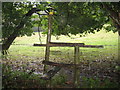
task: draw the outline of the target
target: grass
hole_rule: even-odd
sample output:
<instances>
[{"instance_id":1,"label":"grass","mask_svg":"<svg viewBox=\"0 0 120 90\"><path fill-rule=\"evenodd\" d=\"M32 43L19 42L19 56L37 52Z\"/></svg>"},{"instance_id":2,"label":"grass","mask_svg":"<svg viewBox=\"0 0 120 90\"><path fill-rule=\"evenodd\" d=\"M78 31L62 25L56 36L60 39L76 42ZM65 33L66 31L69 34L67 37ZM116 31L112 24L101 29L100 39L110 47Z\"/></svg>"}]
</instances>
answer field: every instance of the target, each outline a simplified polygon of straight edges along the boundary
<instances>
[{"instance_id":1,"label":"grass","mask_svg":"<svg viewBox=\"0 0 120 90\"><path fill-rule=\"evenodd\" d=\"M7 56L7 60L3 60L3 63L5 63L5 68L3 68L3 75L8 77L9 78L4 78L3 83L4 81L4 87L13 87L11 86L18 87L41 87L46 87L46 84L49 84L49 81L45 81L40 79L39 80L40 76L33 74L29 75L24 69L24 68L28 68L29 71L33 69L35 69L38 71L40 71L42 69L37 67L37 70L36 67L34 65L35 61L40 68L41 63L40 65L39 63L44 60L45 54L45 47L37 47L31 46L35 43L39 43L39 38L37 33L34 33L36 34L30 37L25 36L23 37L17 37L14 42L11 46L9 50L9 55ZM95 62L100 61L103 63L94 64L93 62L91 66L98 68L99 67L104 69L105 68L113 67L116 71L119 71L120 66L115 66L113 62L113 66L110 66L111 64L103 62L101 61L110 61L119 62L118 59L118 35L117 33L107 32L104 30L99 31L101 32L97 32L94 34L91 33L86 35L85 37L80 37L80 35L78 33L75 37L75 35L71 35L71 37L66 36L62 35L58 37L60 38L57 40L55 36L52 36L52 42L62 42L81 43L85 43L85 45L102 45L105 47L103 48L86 48L80 47L80 51L79 55L80 57L79 61L84 63L89 62L89 63L95 61ZM51 47L50 58L50 60L56 62L69 63L73 63L74 61L74 47ZM83 84L85 84L79 87L88 88L99 88L101 84L102 86L100 87L105 88L110 87L113 85L115 87L119 86L115 83L111 83L108 79L106 79L103 81L101 81L101 78L91 78L83 77ZM58 75L53 78L51 83L53 87L59 87L63 86L64 87L66 80L66 75ZM14 71L10 68L12 67L16 68L17 67L21 68L22 66L22 72L15 69L16 71L12 72ZM41 41L42 39L42 43L46 43L46 36L44 35L40 35L42 36ZM19 77L18 81L16 81L15 77ZM29 62L32 66L33 64L33 67L29 67ZM21 82L23 82L23 84L21 83L20 86L18 86L20 81Z\"/></svg>"},{"instance_id":2,"label":"grass","mask_svg":"<svg viewBox=\"0 0 120 90\"><path fill-rule=\"evenodd\" d=\"M119 86L119 85L114 82L111 82L109 79L101 80L99 78L93 79L95 78L89 78L83 77L84 82L82 83L84 87L81 88L115 88Z\"/></svg>"},{"instance_id":3,"label":"grass","mask_svg":"<svg viewBox=\"0 0 120 90\"><path fill-rule=\"evenodd\" d=\"M81 43L85 43L87 45L103 45L104 47L103 49L97 48L80 48L81 53L80 54L80 58L81 60L90 59L96 60L96 58L113 58L117 59L118 55L118 38L117 33L107 32L107 33L103 30L99 32L98 32L95 34L89 34L84 37L79 37L79 34L75 36L75 35L70 36L72 37L65 36L63 35L59 36L59 41L58 39L57 41L55 36L52 36L52 42L64 42ZM12 57L18 58L18 55L22 57L23 56L33 57L40 58L40 57L44 58L45 54L45 47L33 47L32 45L35 43L39 43L39 38L37 33L36 32L35 35L34 35L30 37L23 36L25 37L20 37L16 38L15 43L13 44L27 44L29 45L12 45L9 50ZM57 57L57 62L58 60L61 61L62 59L66 59L65 62L73 62L73 56L74 48L72 47L52 47L51 49L51 53L50 58L51 60L55 60ZM41 39L43 44L44 43L46 42L46 36L43 36L43 34Z\"/></svg>"}]
</instances>

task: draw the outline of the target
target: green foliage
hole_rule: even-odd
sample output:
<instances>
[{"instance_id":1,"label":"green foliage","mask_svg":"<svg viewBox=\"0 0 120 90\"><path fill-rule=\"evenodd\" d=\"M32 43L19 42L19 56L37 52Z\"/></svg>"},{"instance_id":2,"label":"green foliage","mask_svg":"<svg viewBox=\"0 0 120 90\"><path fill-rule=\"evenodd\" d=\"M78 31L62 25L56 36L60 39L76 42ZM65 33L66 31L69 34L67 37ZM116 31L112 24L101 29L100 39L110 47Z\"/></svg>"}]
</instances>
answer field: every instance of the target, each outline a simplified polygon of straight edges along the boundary
<instances>
[{"instance_id":1,"label":"green foliage","mask_svg":"<svg viewBox=\"0 0 120 90\"><path fill-rule=\"evenodd\" d=\"M40 5L42 4L35 2L37 3L33 2L13 2L15 3L11 2L3 2L2 7L2 38L5 39L9 37L15 30L16 32L16 28L21 22L22 21L24 22L25 21L26 22L24 26L22 29L23 30L17 31L19 32L19 36L25 36L23 35L31 36L33 32L32 28L34 25L34 24L38 23L37 24L40 22L36 22L31 19L34 17L29 17L29 18L24 19L24 15L35 6L40 9L42 9L40 10L44 9L44 5ZM27 23L26 20L26 19L27 19Z\"/></svg>"},{"instance_id":2,"label":"green foliage","mask_svg":"<svg viewBox=\"0 0 120 90\"><path fill-rule=\"evenodd\" d=\"M70 2L64 2L60 3L55 3L56 8L57 12L57 15L59 16L54 16L53 28L54 32L53 30L54 33L59 35L62 34L66 35L70 33L75 35L79 33L92 33L90 32L94 33L95 30L99 31L103 26L104 24L108 23L109 19L110 18L106 15L108 14L105 10L101 9L100 5L99 4L101 3L91 3L79 2L79 3L74 2L68 3ZM55 26L58 25L58 27Z\"/></svg>"},{"instance_id":3,"label":"green foliage","mask_svg":"<svg viewBox=\"0 0 120 90\"><path fill-rule=\"evenodd\" d=\"M31 8L35 7L41 9L41 11L43 11L50 7L54 8L55 9L53 18L52 23L52 34L55 35L61 35L61 34L65 35L69 35L70 33L75 35L79 33L85 34L88 33L95 33L95 31L100 31L101 28L105 28L107 31L111 31L115 32L117 31L112 20L109 16L110 14L106 9L102 7L102 3L94 2L54 2L13 2L3 2L2 9L2 25L3 23L2 30L2 35L3 39L5 39L9 37L16 29L16 28L20 23L24 16ZM37 16L29 18L20 32L18 31L19 32L19 36L25 36L23 35L31 36L34 30L30 29L34 26L38 26L38 23L42 29L46 31L42 32L45 34L47 33L48 25L48 17L46 16L40 16L40 20L38 19L35 22L33 18L37 18L39 17ZM113 9L117 14L119 11L119 3L104 3L108 5ZM40 14L42 13L40 12L39 12ZM104 25L107 24L107 26Z\"/></svg>"},{"instance_id":4,"label":"green foliage","mask_svg":"<svg viewBox=\"0 0 120 90\"><path fill-rule=\"evenodd\" d=\"M120 71L120 66L115 66L115 69L119 71Z\"/></svg>"},{"instance_id":5,"label":"green foliage","mask_svg":"<svg viewBox=\"0 0 120 90\"><path fill-rule=\"evenodd\" d=\"M58 76L54 76L51 82L51 84L54 88L55 87L58 85L63 85L64 87L66 80L67 76L63 75L56 75Z\"/></svg>"},{"instance_id":6,"label":"green foliage","mask_svg":"<svg viewBox=\"0 0 120 90\"><path fill-rule=\"evenodd\" d=\"M85 88L118 88L119 86L120 85L116 82L112 82L108 79L101 80L100 78L94 78L96 79L92 78L83 77L83 84L82 82L83 86L80 87Z\"/></svg>"},{"instance_id":7,"label":"green foliage","mask_svg":"<svg viewBox=\"0 0 120 90\"><path fill-rule=\"evenodd\" d=\"M48 81L43 80L42 81L38 75L30 74L26 72L20 71L13 71L11 66L8 66L9 64L7 66L3 64L2 70L3 68L2 72L3 70L2 75L2 84L3 82L2 87L3 89L8 88L43 88L44 87L45 89L47 82Z\"/></svg>"},{"instance_id":8,"label":"green foliage","mask_svg":"<svg viewBox=\"0 0 120 90\"><path fill-rule=\"evenodd\" d=\"M29 3L24 3L20 2L16 3L18 2L15 3L11 2L3 2L2 7L2 25L3 23L2 30L2 38L6 38L10 36L16 29L16 28L20 23L27 11L31 9L33 5ZM33 31L32 32L31 27L33 27L33 25L30 17L27 22L28 23L25 23L24 27L21 32L18 31L20 36L26 35L30 35Z\"/></svg>"}]
</instances>

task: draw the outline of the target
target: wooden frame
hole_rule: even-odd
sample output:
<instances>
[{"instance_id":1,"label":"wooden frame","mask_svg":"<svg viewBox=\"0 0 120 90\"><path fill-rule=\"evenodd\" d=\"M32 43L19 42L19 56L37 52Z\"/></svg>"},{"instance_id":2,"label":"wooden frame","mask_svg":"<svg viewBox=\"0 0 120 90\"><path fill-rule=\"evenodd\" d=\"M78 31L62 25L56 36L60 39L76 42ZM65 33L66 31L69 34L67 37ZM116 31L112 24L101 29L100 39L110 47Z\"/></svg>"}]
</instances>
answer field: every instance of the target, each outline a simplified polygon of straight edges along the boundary
<instances>
[{"instance_id":1,"label":"wooden frame","mask_svg":"<svg viewBox=\"0 0 120 90\"><path fill-rule=\"evenodd\" d=\"M44 46L46 47L45 56L45 60L43 62L44 66L45 64L44 69L44 73L46 73L46 74L48 77L49 78L43 77L44 79L48 79L48 80L52 78L54 75L55 74L63 67L68 66L74 66L74 86L77 86L79 83L79 70L77 69L77 65L79 62L79 47L92 48L103 48L103 46L101 45L86 45L83 43L72 43L58 42L51 42L51 38L52 26L52 15L54 14L49 14L48 17L48 30L46 44L35 44L32 46ZM60 63L59 65L59 63L51 62L49 61L50 51L50 47L74 47L74 64L64 64ZM45 65L51 65L56 66L54 70L51 70L47 72L47 66Z\"/></svg>"}]
</instances>

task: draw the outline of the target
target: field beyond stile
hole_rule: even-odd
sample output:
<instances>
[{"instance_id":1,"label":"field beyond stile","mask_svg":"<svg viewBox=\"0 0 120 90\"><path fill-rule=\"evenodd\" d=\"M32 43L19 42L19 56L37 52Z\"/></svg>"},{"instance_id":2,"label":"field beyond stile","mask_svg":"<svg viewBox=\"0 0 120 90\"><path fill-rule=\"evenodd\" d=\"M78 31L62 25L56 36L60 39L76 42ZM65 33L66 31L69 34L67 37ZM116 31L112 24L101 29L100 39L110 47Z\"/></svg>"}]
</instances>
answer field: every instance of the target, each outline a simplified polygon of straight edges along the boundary
<instances>
[{"instance_id":1,"label":"field beyond stile","mask_svg":"<svg viewBox=\"0 0 120 90\"><path fill-rule=\"evenodd\" d=\"M87 88L104 87L113 87L109 85L111 84L111 81L114 82L115 82L115 85L112 86L115 87L120 86L117 84L119 84L117 76L119 74L118 72L120 68L119 64L120 64L119 60L118 59L118 35L117 33L107 32L103 30L99 32L97 32L94 34L87 34L86 36L82 37L81 38L79 34L75 35L71 35L71 37L66 36L62 35L57 37L53 36L52 37L52 42L59 42L78 43L85 43L85 45L102 45L105 47L103 48L85 48L81 47L79 48L80 50L79 57L80 55L79 63L83 63L82 64L80 67L80 82L82 82L79 87ZM43 71L43 66L42 61L44 60L45 56L45 47L34 47L33 44L36 43L40 43L39 39L38 34L36 31L34 36L33 34L31 37L23 36L25 37L17 37L13 44L10 48L9 51L9 55L4 59L3 57L3 64L10 66L12 66L13 72L14 70L17 71L21 70L30 72L29 71L34 69L34 74L38 76L39 77ZM74 61L74 47L51 47L50 57L50 61L62 63L67 63L72 64ZM64 68L58 73L61 75L65 75L66 79L62 81L65 81L65 82L60 81L63 83L65 84L59 84L61 83L57 81L56 85L53 81L53 87L60 87L60 85L62 85L62 87L70 87L70 84L66 85L66 81L70 80L72 83L71 77L73 77L73 75L68 73L73 70L72 69ZM46 42L46 36L42 34L41 35L42 44L45 44ZM6 73L4 73L5 70L6 72L5 67L2 73L6 75ZM4 81L5 86L9 84ZM43 81L42 80L41 84L47 83ZM57 78L59 76L55 76L53 79ZM28 85L26 84L22 85L25 87ZM110 81L105 81L103 81L107 79L108 80L109 79ZM98 81L100 82L95 84L97 85L94 85L95 82L99 82ZM36 83L39 83L39 81L34 82ZM106 82L109 84L107 86ZM32 82L33 85L35 83L33 82ZM34 85L31 87L35 87ZM41 85L38 87L42 87ZM31 78L33 78L32 75ZM89 83L87 81L88 79ZM94 82L91 81L94 80ZM17 87L17 86L18 85L14 86ZM31 81L30 77L29 78ZM36 80L39 78L35 79Z\"/></svg>"}]
</instances>

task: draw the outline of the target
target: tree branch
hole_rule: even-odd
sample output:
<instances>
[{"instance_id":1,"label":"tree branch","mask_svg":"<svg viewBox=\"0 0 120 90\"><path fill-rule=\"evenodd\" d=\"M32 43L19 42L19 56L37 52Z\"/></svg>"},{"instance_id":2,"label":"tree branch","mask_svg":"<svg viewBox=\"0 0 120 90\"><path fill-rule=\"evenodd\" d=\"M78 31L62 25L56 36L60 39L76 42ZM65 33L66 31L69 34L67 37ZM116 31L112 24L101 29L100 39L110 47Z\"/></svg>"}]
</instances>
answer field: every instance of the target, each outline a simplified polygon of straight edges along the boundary
<instances>
[{"instance_id":1,"label":"tree branch","mask_svg":"<svg viewBox=\"0 0 120 90\"><path fill-rule=\"evenodd\" d=\"M23 18L18 26L17 25L14 31L7 39L2 45L2 51L7 50L8 50L10 46L15 39L19 34L19 33L22 29L20 28L23 28L25 23L27 22L28 16L29 18L32 14L37 12L41 10L40 9L34 8L32 8L29 12L28 10L28 14L27 12L23 17ZM25 19L27 20L24 20ZM4 53L3 52L3 54L4 54Z\"/></svg>"},{"instance_id":2,"label":"tree branch","mask_svg":"<svg viewBox=\"0 0 120 90\"><path fill-rule=\"evenodd\" d=\"M105 8L110 14L110 16L112 20L114 20L120 27L120 19L119 21L120 17L119 19L119 13L114 10L109 6L105 3L102 3L104 9Z\"/></svg>"}]
</instances>

